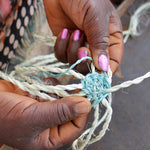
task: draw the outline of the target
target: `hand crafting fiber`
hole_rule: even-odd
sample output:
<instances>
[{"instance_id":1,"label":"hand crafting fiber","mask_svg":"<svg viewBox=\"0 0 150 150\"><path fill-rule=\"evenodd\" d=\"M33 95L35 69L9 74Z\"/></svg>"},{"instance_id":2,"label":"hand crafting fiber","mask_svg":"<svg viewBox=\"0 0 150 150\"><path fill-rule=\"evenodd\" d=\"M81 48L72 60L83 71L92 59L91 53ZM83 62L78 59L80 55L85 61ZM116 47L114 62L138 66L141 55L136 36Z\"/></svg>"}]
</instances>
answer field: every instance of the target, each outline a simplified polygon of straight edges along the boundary
<instances>
[{"instance_id":1,"label":"hand crafting fiber","mask_svg":"<svg viewBox=\"0 0 150 150\"><path fill-rule=\"evenodd\" d=\"M134 84L138 84L145 79L150 77L150 72L149 72L143 76L133 80L122 83L122 84L111 87L111 83L112 75L110 68L107 73L103 72L100 74L96 73L95 66L91 62L91 73L85 76L72 70L72 69L84 59L88 59L92 61L92 58L88 57L83 58L79 60L69 68L64 69L65 64L58 62L53 53L52 55L40 56L36 57L30 60L24 62L16 66L15 69L9 75L2 72L0 72L0 77L5 80L9 81L23 90L29 92L30 94L38 96L44 99L50 100L51 101L56 99L46 93L54 93L61 97L72 96L86 96L90 100L93 105L94 113L94 118L92 123L90 127L77 139L73 142L72 147L75 150L82 150L89 145L101 139L105 134L108 129L111 120L112 114L112 109L111 104L112 100L111 93L119 90L119 89L128 87ZM142 6L136 11L133 17L132 16L129 30L124 32L125 37L124 42L126 43L130 35L139 35L137 28L139 22L138 22L141 12L143 15L143 9L145 12L150 9L150 1ZM75 78L82 81L78 84L61 85L51 86L43 84L41 77L42 76L43 78L51 76L56 78L64 75L68 76L71 75ZM72 91L76 89L80 89L79 93L71 94L65 91ZM101 125L101 130L97 133L94 132ZM36 35L39 40L43 41L43 37ZM104 110L103 113L100 112L101 106ZM53 41L55 40L50 40Z\"/></svg>"}]
</instances>

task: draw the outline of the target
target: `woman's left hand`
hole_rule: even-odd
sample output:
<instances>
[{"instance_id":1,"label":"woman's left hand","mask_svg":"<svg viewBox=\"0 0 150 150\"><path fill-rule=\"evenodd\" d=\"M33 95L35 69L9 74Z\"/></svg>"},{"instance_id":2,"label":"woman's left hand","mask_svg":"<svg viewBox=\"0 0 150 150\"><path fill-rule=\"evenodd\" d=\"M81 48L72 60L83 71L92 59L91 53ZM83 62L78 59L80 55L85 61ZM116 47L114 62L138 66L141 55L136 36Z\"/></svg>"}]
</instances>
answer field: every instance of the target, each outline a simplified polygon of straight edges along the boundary
<instances>
[{"instance_id":1,"label":"woman's left hand","mask_svg":"<svg viewBox=\"0 0 150 150\"><path fill-rule=\"evenodd\" d=\"M88 118L91 108L91 104L89 100L85 98L81 97L67 97L53 101L49 102L47 101L43 102L39 102L34 100L34 96L32 96L27 92L23 91L16 86L4 80L0 80L0 142L9 146L16 148L20 150L52 150L70 144L82 134L87 125ZM57 84L57 81L51 78L47 79L44 79L44 83L48 84L53 85ZM35 97L36 100L40 100L38 99Z\"/></svg>"}]
</instances>

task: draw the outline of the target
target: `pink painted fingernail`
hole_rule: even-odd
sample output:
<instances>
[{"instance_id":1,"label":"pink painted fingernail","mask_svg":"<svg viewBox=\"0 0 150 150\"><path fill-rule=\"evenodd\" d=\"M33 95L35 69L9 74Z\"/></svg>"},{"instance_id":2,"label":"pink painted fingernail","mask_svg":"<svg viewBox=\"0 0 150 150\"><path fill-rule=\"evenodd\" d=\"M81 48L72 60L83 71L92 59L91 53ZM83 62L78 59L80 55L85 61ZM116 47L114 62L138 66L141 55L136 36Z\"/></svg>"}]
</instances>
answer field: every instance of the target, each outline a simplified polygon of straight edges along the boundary
<instances>
[{"instance_id":1,"label":"pink painted fingernail","mask_svg":"<svg viewBox=\"0 0 150 150\"><path fill-rule=\"evenodd\" d=\"M61 39L66 39L68 35L68 29L64 28L62 31L61 35Z\"/></svg>"},{"instance_id":2,"label":"pink painted fingernail","mask_svg":"<svg viewBox=\"0 0 150 150\"><path fill-rule=\"evenodd\" d=\"M79 30L75 30L73 36L73 40L76 41L80 39L81 35L81 31Z\"/></svg>"},{"instance_id":3,"label":"pink painted fingernail","mask_svg":"<svg viewBox=\"0 0 150 150\"><path fill-rule=\"evenodd\" d=\"M102 54L102 55L99 56L98 63L100 68L104 71L108 71L108 57L107 56Z\"/></svg>"},{"instance_id":4,"label":"pink painted fingernail","mask_svg":"<svg viewBox=\"0 0 150 150\"><path fill-rule=\"evenodd\" d=\"M79 50L78 56L80 60L82 58L88 56L88 52L86 50L80 49ZM86 59L82 60L85 61L86 61Z\"/></svg>"}]
</instances>

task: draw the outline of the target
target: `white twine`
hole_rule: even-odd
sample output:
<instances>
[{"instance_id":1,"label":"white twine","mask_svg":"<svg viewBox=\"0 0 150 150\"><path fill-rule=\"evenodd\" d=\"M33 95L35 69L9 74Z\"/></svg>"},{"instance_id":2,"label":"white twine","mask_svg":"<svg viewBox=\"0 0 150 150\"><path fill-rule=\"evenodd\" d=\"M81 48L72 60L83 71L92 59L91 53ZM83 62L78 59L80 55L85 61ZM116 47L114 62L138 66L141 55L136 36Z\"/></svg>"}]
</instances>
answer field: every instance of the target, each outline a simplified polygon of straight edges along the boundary
<instances>
[{"instance_id":1,"label":"white twine","mask_svg":"<svg viewBox=\"0 0 150 150\"><path fill-rule=\"evenodd\" d=\"M67 69L63 69L55 67L54 68L50 65L46 66L46 64L50 63L54 66L55 66L56 58L55 59L53 54L45 56L38 56L15 67L15 71L14 69L9 76L2 72L0 72L0 77L16 85L21 89L30 93L30 94L38 96L44 99L50 100L51 101L56 99L52 97L45 93L54 93L61 97L72 96L87 96L82 91L78 93L74 94L69 94L66 90L68 91L78 89L82 89L83 87L81 83L78 84L62 85L51 86L42 84L36 80L31 78L31 74L33 74L38 75L40 71L55 73L61 73L65 71ZM75 150L81 150L91 144L101 139L104 135L108 129L110 121L111 121L112 113L112 109L111 105L112 99L111 94L107 97L107 98L103 99L100 104L94 106L94 120L90 128L87 129L78 139L73 142L72 148ZM119 89L128 87L134 84L138 84L144 80L145 79L150 77L150 72L149 72L143 76L138 78L131 81L128 81L110 88L111 89L107 89L107 92L114 92L119 90ZM71 70L65 75L71 75L80 80L85 78L85 76L72 70ZM110 69L109 67L108 76L109 82L111 83L112 74ZM95 136L95 130L96 130L98 126L102 126L102 128L99 133ZM100 108L102 105L105 109L105 112L102 114L100 114ZM92 63L91 68L93 74L95 71L95 67ZM39 61L40 63L42 59L42 64L45 66L40 66ZM25 66L31 66L32 64L32 67L22 67ZM53 61L49 58L53 57ZM47 62L44 65L43 62Z\"/></svg>"},{"instance_id":2,"label":"white twine","mask_svg":"<svg viewBox=\"0 0 150 150\"><path fill-rule=\"evenodd\" d=\"M21 64L17 65L13 71L8 75L2 72L0 72L0 77L16 85L21 89L30 93L30 94L38 96L42 98L51 101L56 99L45 93L55 93L59 96L61 97L72 96L87 96L81 90L79 93L73 94L69 94L66 90L68 91L78 89L82 89L83 87L81 83L77 84L63 85L50 86L42 84L37 80L33 78L31 78L31 74L32 75L38 76L41 71L45 72L60 73L64 72L67 69L63 69L59 67L66 66L62 63L56 61L58 60L54 57L54 53L49 55L36 57L30 60L28 60ZM108 129L112 116L112 109L111 105L112 101L112 97L110 93L106 98L103 99L100 103L93 107L94 111L94 118L92 123L90 127L77 139L73 142L72 146L73 150L82 150L88 146L89 145L94 143L95 142L100 140L105 134ZM130 25L128 30L124 32L124 36L125 36L124 42L126 43L130 35L133 36L137 36L141 34L138 30L138 24L139 26L141 16L145 15L146 13L150 8L150 2L148 2L140 7L131 18L131 20ZM145 74L145 75L130 81L125 82L119 85L114 86L107 90L106 92L111 92L111 93L119 90L119 89L128 87L134 84L138 84L140 83L145 79L150 77L150 72L149 72ZM35 33L35 37L42 43L42 42L46 45L48 45L53 46L56 38L50 37L45 37L41 35ZM71 70L64 75L71 75L80 80L85 78L85 76L72 70ZM107 74L109 82L111 83L112 75L110 68ZM92 63L91 66L91 70L93 74L95 71L95 67ZM100 125L101 129L96 135L95 131ZM105 112L101 112L101 108L103 108Z\"/></svg>"},{"instance_id":3,"label":"white twine","mask_svg":"<svg viewBox=\"0 0 150 150\"><path fill-rule=\"evenodd\" d=\"M136 36L140 36L143 32L145 28L149 25L150 21L150 15L149 17L150 9L150 2L148 2L144 4L139 7L135 12L133 16L131 16L130 24L129 25L129 29L123 32L124 38L124 43L126 43L129 37L132 36L132 37Z\"/></svg>"}]
</instances>

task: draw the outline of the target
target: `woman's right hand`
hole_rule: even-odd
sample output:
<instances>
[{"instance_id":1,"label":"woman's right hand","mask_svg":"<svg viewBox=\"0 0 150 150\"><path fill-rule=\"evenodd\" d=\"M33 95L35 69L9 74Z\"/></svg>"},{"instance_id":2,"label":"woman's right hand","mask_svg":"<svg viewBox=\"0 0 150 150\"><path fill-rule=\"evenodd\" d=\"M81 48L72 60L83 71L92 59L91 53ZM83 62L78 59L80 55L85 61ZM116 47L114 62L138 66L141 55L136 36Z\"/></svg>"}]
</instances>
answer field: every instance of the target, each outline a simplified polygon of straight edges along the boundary
<instances>
[{"instance_id":1,"label":"woman's right hand","mask_svg":"<svg viewBox=\"0 0 150 150\"><path fill-rule=\"evenodd\" d=\"M99 70L108 71L108 67L110 63L110 65L112 72L115 72L119 66L122 60L124 48L122 31L122 27L120 19L117 13L110 0L44 0L45 9L49 25L50 25L53 34L57 36L57 39L55 47L55 52L56 56L60 61L65 62L69 62L70 65L74 64L77 60L85 56L89 56L93 58L95 67ZM87 66L87 61L83 61L82 64L77 67L79 72L85 73L89 72L89 68ZM85 45L86 39L89 45L89 50Z\"/></svg>"}]
</instances>

